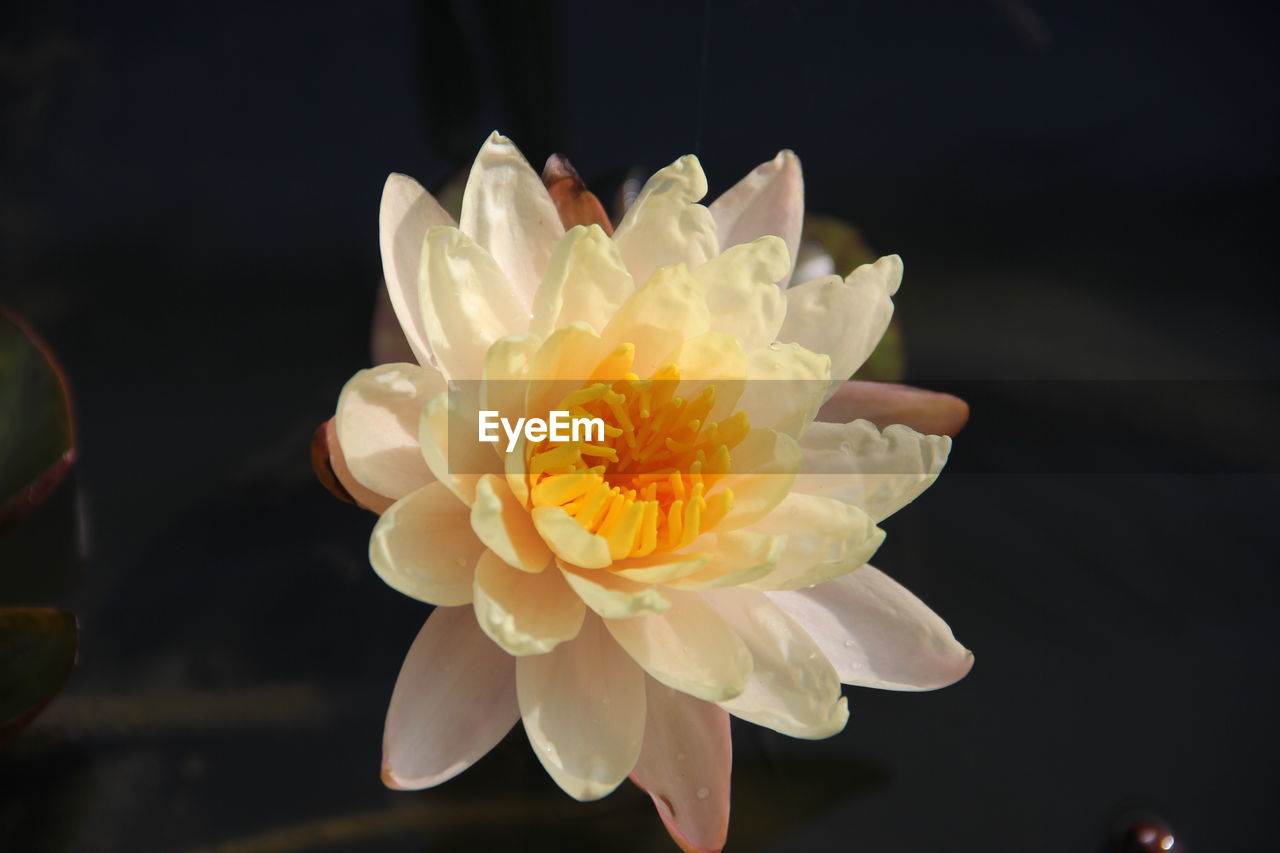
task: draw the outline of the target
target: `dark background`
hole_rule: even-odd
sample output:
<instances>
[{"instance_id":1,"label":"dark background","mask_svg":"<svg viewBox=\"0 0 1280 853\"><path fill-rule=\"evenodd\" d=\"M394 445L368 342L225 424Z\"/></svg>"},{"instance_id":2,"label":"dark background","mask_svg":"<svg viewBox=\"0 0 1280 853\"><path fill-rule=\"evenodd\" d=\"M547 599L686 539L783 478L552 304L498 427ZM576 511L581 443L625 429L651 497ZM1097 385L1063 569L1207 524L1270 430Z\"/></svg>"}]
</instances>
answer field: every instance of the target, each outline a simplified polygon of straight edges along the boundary
<instances>
[{"instance_id":1,"label":"dark background","mask_svg":"<svg viewBox=\"0 0 1280 853\"><path fill-rule=\"evenodd\" d=\"M382 719L395 675L426 608L385 588L365 563L371 516L334 500L312 480L307 442L350 374L368 364L368 323L379 278L376 207L386 173L403 170L433 187L464 166L494 126L511 135L535 164L561 150L604 192L634 165L650 171L691 150L700 155L715 195L783 146L797 150L806 168L808 208L854 221L877 250L903 254L908 272L897 301L912 382L967 393L975 407L945 475L923 499L891 520L878 563L929 602L978 656L973 674L953 688L925 696L850 689L851 725L831 741L800 742L737 723L732 850L1097 851L1130 810L1154 811L1176 830L1180 850L1264 850L1274 842L1277 643L1277 352L1273 217L1279 134L1275 5L1225 2L713 2L708 3L118 4L39 3L6 7L0 32L4 157L0 173L0 301L28 316L61 356L76 394L81 454L75 479L89 553L79 584L47 593L79 613L81 662L65 692L31 730L0 749L0 848L7 850L231 850L672 849L644 796L628 784L600 804L574 805L545 777L519 731L459 780L425 794L390 793L377 778Z\"/></svg>"}]
</instances>

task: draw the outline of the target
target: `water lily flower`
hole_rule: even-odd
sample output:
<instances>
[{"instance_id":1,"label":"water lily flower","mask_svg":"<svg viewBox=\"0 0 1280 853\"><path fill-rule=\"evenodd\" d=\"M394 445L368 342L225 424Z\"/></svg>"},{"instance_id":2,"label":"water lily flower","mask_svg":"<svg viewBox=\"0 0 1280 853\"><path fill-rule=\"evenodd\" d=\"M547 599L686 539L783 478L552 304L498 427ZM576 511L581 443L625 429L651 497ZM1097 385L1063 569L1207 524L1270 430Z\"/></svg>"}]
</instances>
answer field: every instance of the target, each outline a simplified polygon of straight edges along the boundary
<instances>
[{"instance_id":1,"label":"water lily flower","mask_svg":"<svg viewBox=\"0 0 1280 853\"><path fill-rule=\"evenodd\" d=\"M457 222L411 178L394 173L386 183L379 220L387 294L417 363L387 363L357 373L342 390L334 419L318 437L338 479L357 502L381 514L370 539L370 563L390 587L436 607L408 652L391 699L384 736L383 780L392 788L415 789L441 784L478 760L520 720L538 758L560 788L581 801L604 797L629 776L650 794L672 837L686 850L720 850L729 814L730 715L800 738L825 738L842 730L849 716L840 684L927 691L964 677L973 657L921 600L868 563L885 536L878 524L929 487L947 459L951 438L858 418L857 388L844 385L885 332L903 271L898 256L789 287L804 213L800 162L785 150L705 207L707 183L697 157L684 156L652 176L615 229L563 160L552 159L544 182L508 138L493 134L475 159ZM604 422L604 440L558 443L527 433L514 450L476 440L475 417L481 409L515 419L566 410ZM913 411L921 398L907 388L872 401L880 414Z\"/></svg>"}]
</instances>

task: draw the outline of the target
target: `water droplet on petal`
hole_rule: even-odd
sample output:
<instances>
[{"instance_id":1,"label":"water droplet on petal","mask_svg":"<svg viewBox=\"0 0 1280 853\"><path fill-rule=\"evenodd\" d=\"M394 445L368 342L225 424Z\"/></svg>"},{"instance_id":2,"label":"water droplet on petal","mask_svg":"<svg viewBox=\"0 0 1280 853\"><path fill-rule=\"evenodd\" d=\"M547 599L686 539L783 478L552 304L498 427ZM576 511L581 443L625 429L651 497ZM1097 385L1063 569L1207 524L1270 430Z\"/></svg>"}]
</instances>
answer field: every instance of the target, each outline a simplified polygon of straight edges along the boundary
<instances>
[{"instance_id":1,"label":"water droplet on petal","mask_svg":"<svg viewBox=\"0 0 1280 853\"><path fill-rule=\"evenodd\" d=\"M852 639L848 639L844 641L844 647L853 647L856 645L856 641Z\"/></svg>"},{"instance_id":2,"label":"water droplet on petal","mask_svg":"<svg viewBox=\"0 0 1280 853\"><path fill-rule=\"evenodd\" d=\"M852 452L851 444L847 441L841 441L839 448L841 452L847 454Z\"/></svg>"},{"instance_id":3,"label":"water droplet on petal","mask_svg":"<svg viewBox=\"0 0 1280 853\"><path fill-rule=\"evenodd\" d=\"M782 349L782 345L779 341L774 341L769 344L769 349L776 351Z\"/></svg>"},{"instance_id":4,"label":"water droplet on petal","mask_svg":"<svg viewBox=\"0 0 1280 853\"><path fill-rule=\"evenodd\" d=\"M705 787L701 787L697 789L696 794L697 798L701 800L706 799L709 795L709 789Z\"/></svg>"},{"instance_id":5,"label":"water droplet on petal","mask_svg":"<svg viewBox=\"0 0 1280 853\"><path fill-rule=\"evenodd\" d=\"M456 564L461 567L465 567L467 563L466 559L462 556L456 557Z\"/></svg>"},{"instance_id":6,"label":"water droplet on petal","mask_svg":"<svg viewBox=\"0 0 1280 853\"><path fill-rule=\"evenodd\" d=\"M676 759L679 761L684 761L686 757L685 753L681 752L676 754Z\"/></svg>"}]
</instances>

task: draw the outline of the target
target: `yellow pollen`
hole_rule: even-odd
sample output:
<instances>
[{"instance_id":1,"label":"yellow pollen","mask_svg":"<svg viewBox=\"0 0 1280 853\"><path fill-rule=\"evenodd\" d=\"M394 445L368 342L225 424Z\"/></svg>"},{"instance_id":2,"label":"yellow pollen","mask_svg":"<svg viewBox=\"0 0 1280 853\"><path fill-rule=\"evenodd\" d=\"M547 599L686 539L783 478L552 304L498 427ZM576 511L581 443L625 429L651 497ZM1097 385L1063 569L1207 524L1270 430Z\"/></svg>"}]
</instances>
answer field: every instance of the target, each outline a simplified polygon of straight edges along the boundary
<instances>
[{"instance_id":1,"label":"yellow pollen","mask_svg":"<svg viewBox=\"0 0 1280 853\"><path fill-rule=\"evenodd\" d=\"M746 413L740 412L716 423L707 419L715 403L715 387L709 384L692 400L676 396L681 371L673 364L660 368L645 380L633 373L634 345L622 344L602 360L582 387L566 395L555 409L572 412L572 416L604 420L604 439L595 443L543 441L528 447L527 468L533 507L561 507L585 529L606 539L613 560L682 548L719 523L733 506L732 490L713 487L730 469L730 452L750 431Z\"/></svg>"}]
</instances>

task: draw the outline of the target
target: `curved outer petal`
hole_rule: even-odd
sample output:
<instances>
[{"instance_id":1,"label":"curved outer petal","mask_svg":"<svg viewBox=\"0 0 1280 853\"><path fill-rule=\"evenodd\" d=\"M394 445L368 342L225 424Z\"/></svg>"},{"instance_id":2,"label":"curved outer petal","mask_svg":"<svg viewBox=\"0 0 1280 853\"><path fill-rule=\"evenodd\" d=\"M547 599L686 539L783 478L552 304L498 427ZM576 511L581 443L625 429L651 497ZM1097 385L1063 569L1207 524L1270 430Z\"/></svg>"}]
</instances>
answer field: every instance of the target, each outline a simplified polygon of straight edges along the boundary
<instances>
[{"instance_id":1,"label":"curved outer petal","mask_svg":"<svg viewBox=\"0 0 1280 853\"><path fill-rule=\"evenodd\" d=\"M849 684L893 690L933 690L953 683L966 675L973 665L973 654L956 641L947 624L912 593L875 568L867 564L852 573L810 589L765 593L806 630L834 665L841 681Z\"/></svg>"},{"instance_id":2,"label":"curved outer petal","mask_svg":"<svg viewBox=\"0 0 1280 853\"><path fill-rule=\"evenodd\" d=\"M881 432L869 421L860 420L845 424L811 423L798 440L805 460L792 490L802 493L824 495L862 508L875 522L882 520L911 502L934 482L945 464L951 445L950 437L923 435L906 426L894 425Z\"/></svg>"},{"instance_id":3,"label":"curved outer petal","mask_svg":"<svg viewBox=\"0 0 1280 853\"><path fill-rule=\"evenodd\" d=\"M469 607L435 609L418 635L404 661L391 698L384 731L382 779L388 787L405 790L432 787L453 778L482 757L503 738L519 718L514 659L488 640L479 630Z\"/></svg>"},{"instance_id":4,"label":"curved outer petal","mask_svg":"<svg viewBox=\"0 0 1280 853\"><path fill-rule=\"evenodd\" d=\"M419 304L418 282L422 249L427 230L433 226L454 226L454 220L417 181L405 175L392 173L384 185L379 215L379 241L388 297L406 339L415 356L422 365L434 364Z\"/></svg>"},{"instance_id":5,"label":"curved outer petal","mask_svg":"<svg viewBox=\"0 0 1280 853\"><path fill-rule=\"evenodd\" d=\"M541 179L510 140L495 131L484 144L474 161L464 193L459 228L493 257L510 282L519 305L526 315L555 244L565 233L555 206Z\"/></svg>"},{"instance_id":6,"label":"curved outer petal","mask_svg":"<svg viewBox=\"0 0 1280 853\"><path fill-rule=\"evenodd\" d=\"M802 230L804 209L803 179L799 160L791 150L782 150L772 160L758 166L710 205L709 209L715 220L722 250L768 235L776 235L784 240L790 261L784 275L776 281L785 287L798 256Z\"/></svg>"},{"instance_id":7,"label":"curved outer petal","mask_svg":"<svg viewBox=\"0 0 1280 853\"><path fill-rule=\"evenodd\" d=\"M746 581L741 585L759 589L796 589L815 585L855 570L869 559L884 541L885 534L859 507L830 498L793 492L785 497L775 510L750 529L760 533L785 534L786 541L773 571L758 580Z\"/></svg>"},{"instance_id":8,"label":"curved outer petal","mask_svg":"<svg viewBox=\"0 0 1280 853\"><path fill-rule=\"evenodd\" d=\"M452 380L477 380L482 377L485 357L491 345L500 338L528 331L528 314L507 278L489 253L458 229L449 227L429 228L424 241L419 279L419 299L424 328L434 356L446 378Z\"/></svg>"},{"instance_id":9,"label":"curved outer petal","mask_svg":"<svg viewBox=\"0 0 1280 853\"><path fill-rule=\"evenodd\" d=\"M334 423L346 466L356 481L370 490L395 501L435 479L422 457L418 436L418 424L425 401L446 389L443 377L433 369L410 364L388 364L357 372L345 385L339 397Z\"/></svg>"},{"instance_id":10,"label":"curved outer petal","mask_svg":"<svg viewBox=\"0 0 1280 853\"><path fill-rule=\"evenodd\" d=\"M639 759L631 775L632 780L652 797L656 809L672 837L683 849L705 853L718 853L725 844L729 819L732 748L728 714L714 704L701 701L650 679L646 681L647 708L644 741Z\"/></svg>"},{"instance_id":11,"label":"curved outer petal","mask_svg":"<svg viewBox=\"0 0 1280 853\"><path fill-rule=\"evenodd\" d=\"M380 514L395 502L392 499L372 491L358 482L347 465L337 438L336 428L332 418L321 426L325 443L328 453L328 463L340 485L359 506Z\"/></svg>"},{"instance_id":12,"label":"curved outer petal","mask_svg":"<svg viewBox=\"0 0 1280 853\"><path fill-rule=\"evenodd\" d=\"M667 597L650 585L640 583L617 576L611 572L596 569L576 570L571 566L560 562L561 570L570 587L585 604L606 620L617 620L649 614L664 613L671 605Z\"/></svg>"},{"instance_id":13,"label":"curved outer petal","mask_svg":"<svg viewBox=\"0 0 1280 853\"><path fill-rule=\"evenodd\" d=\"M965 401L950 394L891 383L853 380L844 383L819 411L818 421L844 423L857 419L868 419L882 429L894 424L903 424L927 435L956 435L969 420L969 406Z\"/></svg>"},{"instance_id":14,"label":"curved outer petal","mask_svg":"<svg viewBox=\"0 0 1280 853\"><path fill-rule=\"evenodd\" d=\"M653 678L670 687L708 701L723 701L743 693L752 669L752 660L747 648L726 622L696 593L669 590L667 594L673 604L667 613L628 619L606 619L605 625L618 643Z\"/></svg>"},{"instance_id":15,"label":"curved outer petal","mask_svg":"<svg viewBox=\"0 0 1280 853\"><path fill-rule=\"evenodd\" d=\"M794 343L786 344L775 342L769 346L747 353L748 380L737 406L748 414L752 427L776 429L797 437L807 424L813 420L826 396L832 374L830 357Z\"/></svg>"},{"instance_id":16,"label":"curved outer petal","mask_svg":"<svg viewBox=\"0 0 1280 853\"><path fill-rule=\"evenodd\" d=\"M471 525L478 538L498 556L511 566L526 572L539 572L546 568L551 559L551 552L539 535L528 512L513 493L505 477L488 473L479 479L470 517Z\"/></svg>"},{"instance_id":17,"label":"curved outer petal","mask_svg":"<svg viewBox=\"0 0 1280 853\"><path fill-rule=\"evenodd\" d=\"M711 330L732 333L747 351L766 347L775 340L785 318L787 303L783 292L775 286L777 281L785 279L790 270L786 246L777 236L763 236L753 241L731 247L694 270L693 275L703 289L711 319Z\"/></svg>"},{"instance_id":18,"label":"curved outer petal","mask_svg":"<svg viewBox=\"0 0 1280 853\"><path fill-rule=\"evenodd\" d=\"M890 255L859 267L843 280L836 276L815 280L790 288L787 292L787 313L778 340L798 343L810 350L830 355L831 360L831 377L835 380L825 400L866 361L885 332L893 313L892 298L901 283L903 267L898 255Z\"/></svg>"},{"instance_id":19,"label":"curved outer petal","mask_svg":"<svg viewBox=\"0 0 1280 853\"><path fill-rule=\"evenodd\" d=\"M440 482L427 485L396 502L379 519L371 536L369 556L373 568L388 585L406 595L428 603L446 606L468 604L471 600L474 568L484 547L470 528L468 508Z\"/></svg>"},{"instance_id":20,"label":"curved outer petal","mask_svg":"<svg viewBox=\"0 0 1280 853\"><path fill-rule=\"evenodd\" d=\"M558 785L577 800L595 800L608 794L631 772L639 756L645 728L645 674L608 635L598 617L588 615L577 638L545 654L517 659L517 693L524 727L537 757Z\"/></svg>"},{"instance_id":21,"label":"curved outer petal","mask_svg":"<svg viewBox=\"0 0 1280 853\"><path fill-rule=\"evenodd\" d=\"M548 571L532 574L513 568L489 550L479 557L474 578L474 607L476 619L483 631L509 654L517 656L543 654L578 635L586 609L558 572Z\"/></svg>"},{"instance_id":22,"label":"curved outer petal","mask_svg":"<svg viewBox=\"0 0 1280 853\"><path fill-rule=\"evenodd\" d=\"M719 705L736 716L794 737L814 739L827 737L843 729L848 717L847 702L840 692L840 683L834 668L807 633L761 592L736 588L710 591L701 594L747 645L753 661L753 669L744 693Z\"/></svg>"},{"instance_id":23,"label":"curved outer petal","mask_svg":"<svg viewBox=\"0 0 1280 853\"><path fill-rule=\"evenodd\" d=\"M551 255L544 277L535 294L530 330L541 338L546 338L555 330L574 322L585 322L599 333L634 290L633 280L623 263L616 245L598 225L573 227L556 246Z\"/></svg>"},{"instance_id":24,"label":"curved outer petal","mask_svg":"<svg viewBox=\"0 0 1280 853\"><path fill-rule=\"evenodd\" d=\"M715 221L706 207L695 203L707 193L707 180L696 156L686 155L656 173L647 181L615 232L614 237L624 262L637 282L645 282L651 274L661 267L682 263L693 268L716 256L719 250Z\"/></svg>"}]
</instances>

